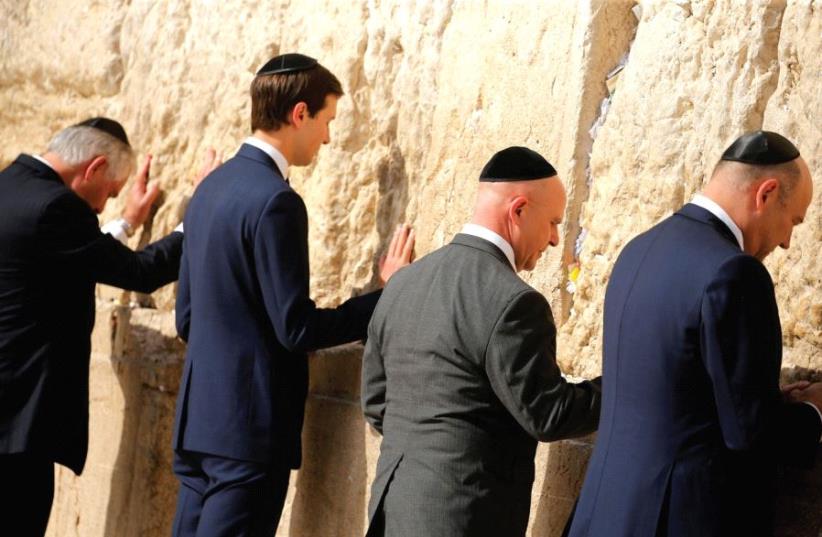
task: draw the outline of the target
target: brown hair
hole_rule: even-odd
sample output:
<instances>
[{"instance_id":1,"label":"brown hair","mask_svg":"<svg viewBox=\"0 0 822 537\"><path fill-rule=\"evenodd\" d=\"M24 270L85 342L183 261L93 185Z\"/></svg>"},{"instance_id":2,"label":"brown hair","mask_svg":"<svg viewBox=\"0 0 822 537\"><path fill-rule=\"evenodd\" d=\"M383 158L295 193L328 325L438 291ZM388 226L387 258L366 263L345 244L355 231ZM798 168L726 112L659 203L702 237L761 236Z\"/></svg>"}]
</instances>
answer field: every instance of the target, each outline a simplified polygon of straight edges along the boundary
<instances>
[{"instance_id":1,"label":"brown hair","mask_svg":"<svg viewBox=\"0 0 822 537\"><path fill-rule=\"evenodd\" d=\"M318 64L310 69L290 73L263 75L256 76L251 84L250 91L252 104L251 117L251 130L274 131L289 123L288 116L292 109L300 102L306 103L310 117L314 117L324 106L327 95L332 94L339 97L344 94L339 80L322 65Z\"/></svg>"}]
</instances>

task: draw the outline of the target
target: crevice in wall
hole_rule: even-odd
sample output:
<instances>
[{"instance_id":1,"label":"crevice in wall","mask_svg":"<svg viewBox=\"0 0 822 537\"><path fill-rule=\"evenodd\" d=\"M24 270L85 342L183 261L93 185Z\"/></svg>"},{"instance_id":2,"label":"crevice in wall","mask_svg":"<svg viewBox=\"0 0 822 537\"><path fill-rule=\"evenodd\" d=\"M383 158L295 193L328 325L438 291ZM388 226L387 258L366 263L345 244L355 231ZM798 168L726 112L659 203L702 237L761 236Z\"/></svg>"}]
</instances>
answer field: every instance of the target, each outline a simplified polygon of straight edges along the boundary
<instances>
[{"instance_id":1,"label":"crevice in wall","mask_svg":"<svg viewBox=\"0 0 822 537\"><path fill-rule=\"evenodd\" d=\"M613 98L617 90L619 78L627 65L632 47L641 18L641 7L637 5L604 1L591 3L590 32L585 36L583 63L592 67L583 79L583 89L580 99L580 112L575 141L573 180L570 191L563 247L562 267L563 281L560 291L560 303L559 322L563 323L569 318L578 279L584 272L584 267L580 266L579 258L587 233L581 222L583 209L589 198L592 181L590 165L592 149L599 130L604 123ZM619 33L615 35L615 27Z\"/></svg>"},{"instance_id":2,"label":"crevice in wall","mask_svg":"<svg viewBox=\"0 0 822 537\"><path fill-rule=\"evenodd\" d=\"M770 100L776 91L781 76L781 65L779 59L779 50L787 5L784 0L772 0L766 11L766 17L774 19L763 25L763 34L760 39L763 44L758 60L766 64L772 62L776 65L775 71L768 81L761 89L749 120L745 126L745 130L754 130L763 128L765 111Z\"/></svg>"}]
</instances>

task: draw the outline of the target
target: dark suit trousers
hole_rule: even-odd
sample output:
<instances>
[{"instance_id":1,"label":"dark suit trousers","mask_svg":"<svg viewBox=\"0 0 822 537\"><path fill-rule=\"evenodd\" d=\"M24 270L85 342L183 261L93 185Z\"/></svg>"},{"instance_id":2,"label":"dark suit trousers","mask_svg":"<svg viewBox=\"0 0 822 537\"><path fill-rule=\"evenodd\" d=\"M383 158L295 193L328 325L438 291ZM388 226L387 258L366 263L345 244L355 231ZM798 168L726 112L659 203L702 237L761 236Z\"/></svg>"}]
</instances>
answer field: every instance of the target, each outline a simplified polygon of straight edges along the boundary
<instances>
[{"instance_id":1,"label":"dark suit trousers","mask_svg":"<svg viewBox=\"0 0 822 537\"><path fill-rule=\"evenodd\" d=\"M41 537L45 535L54 494L54 465L52 461L31 454L1 454L0 459L0 518L3 529L0 533L22 537Z\"/></svg>"},{"instance_id":2,"label":"dark suit trousers","mask_svg":"<svg viewBox=\"0 0 822 537\"><path fill-rule=\"evenodd\" d=\"M177 507L172 533L173 537L272 537L278 524L287 492L290 473L290 468L249 461L244 461L187 451L176 451L173 466L174 471L180 482Z\"/></svg>"}]
</instances>

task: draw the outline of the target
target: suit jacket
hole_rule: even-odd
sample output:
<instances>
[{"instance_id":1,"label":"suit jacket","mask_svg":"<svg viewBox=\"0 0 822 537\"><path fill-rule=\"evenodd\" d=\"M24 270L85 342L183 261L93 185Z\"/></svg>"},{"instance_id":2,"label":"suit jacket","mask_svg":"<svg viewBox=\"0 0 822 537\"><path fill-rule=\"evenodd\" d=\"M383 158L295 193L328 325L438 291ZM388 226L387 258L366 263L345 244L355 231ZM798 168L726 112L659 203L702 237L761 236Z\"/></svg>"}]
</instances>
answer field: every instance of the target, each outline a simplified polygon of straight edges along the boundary
<instances>
[{"instance_id":1,"label":"suit jacket","mask_svg":"<svg viewBox=\"0 0 822 537\"><path fill-rule=\"evenodd\" d=\"M775 461L780 452L797 461L813 460L821 425L815 411L806 404L783 404L778 384L781 364L781 329L771 278L762 263L741 251L729 228L707 210L691 204L628 243L616 262L606 292L604 311L604 397L600 431L570 532L571 537L603 537L771 535Z\"/></svg>"},{"instance_id":2,"label":"suit jacket","mask_svg":"<svg viewBox=\"0 0 822 537\"><path fill-rule=\"evenodd\" d=\"M368 535L476 537L524 535L528 523L536 443L587 434L597 427L600 399L599 382L567 383L555 363L555 327L546 298L518 278L503 253L488 241L459 233L451 243L395 274L387 285L370 325L363 365L362 399L366 419L384 435L369 507L371 525Z\"/></svg>"},{"instance_id":3,"label":"suit jacket","mask_svg":"<svg viewBox=\"0 0 822 537\"><path fill-rule=\"evenodd\" d=\"M100 233L96 215L88 205L68 188L51 168L31 156L21 155L0 174L0 280L0 454L27 453L37 454L67 466L79 474L84 467L88 441L88 389L90 338L95 316L94 286L98 282L147 293L177 278L183 234L174 233L139 252L134 252L107 234Z\"/></svg>"},{"instance_id":4,"label":"suit jacket","mask_svg":"<svg viewBox=\"0 0 822 537\"><path fill-rule=\"evenodd\" d=\"M379 291L351 299L335 309L319 309L309 297L308 229L306 207L298 194L289 186L271 158L258 148L244 144L236 155L203 180L189 204L185 218L185 236L176 308L178 332L188 345L178 401L173 443L175 448L244 460L281 463L297 469L301 460L300 438L308 380L306 352L364 338Z\"/></svg>"}]
</instances>

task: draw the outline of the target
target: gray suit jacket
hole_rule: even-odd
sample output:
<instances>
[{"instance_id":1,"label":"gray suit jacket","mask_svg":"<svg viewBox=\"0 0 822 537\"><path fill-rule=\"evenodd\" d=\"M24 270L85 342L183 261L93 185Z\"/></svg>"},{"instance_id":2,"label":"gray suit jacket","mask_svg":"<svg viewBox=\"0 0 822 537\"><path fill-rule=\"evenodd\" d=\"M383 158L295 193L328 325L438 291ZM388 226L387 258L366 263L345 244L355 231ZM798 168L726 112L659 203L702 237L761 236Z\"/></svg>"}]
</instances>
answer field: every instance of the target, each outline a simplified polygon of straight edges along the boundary
<instances>
[{"instance_id":1,"label":"gray suit jacket","mask_svg":"<svg viewBox=\"0 0 822 537\"><path fill-rule=\"evenodd\" d=\"M386 287L371 320L363 365L362 401L366 419L384 435L369 507L369 535L399 537L524 536L528 520L537 440L548 441L588 434L597 428L600 405L599 381L571 384L564 380L555 362L555 327L547 300L518 277L501 251L488 241L460 233L451 243L395 274Z\"/></svg>"}]
</instances>

